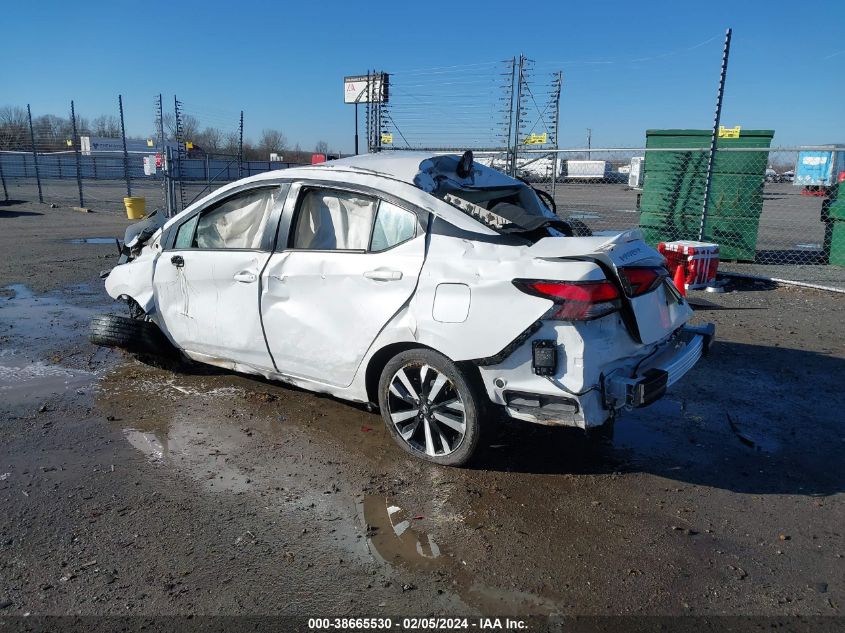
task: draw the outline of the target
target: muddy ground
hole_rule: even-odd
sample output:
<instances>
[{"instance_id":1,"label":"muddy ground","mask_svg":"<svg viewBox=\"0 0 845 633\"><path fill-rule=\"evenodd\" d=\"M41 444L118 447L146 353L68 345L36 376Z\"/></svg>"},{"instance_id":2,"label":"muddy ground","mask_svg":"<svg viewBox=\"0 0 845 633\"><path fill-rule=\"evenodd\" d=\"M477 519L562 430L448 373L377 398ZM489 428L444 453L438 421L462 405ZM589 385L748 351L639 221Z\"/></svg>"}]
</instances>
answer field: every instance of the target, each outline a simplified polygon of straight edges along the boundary
<instances>
[{"instance_id":1,"label":"muddy ground","mask_svg":"<svg viewBox=\"0 0 845 633\"><path fill-rule=\"evenodd\" d=\"M214 370L157 368L115 351L93 348L86 339L86 320L100 311L122 311L105 294L97 274L117 258L113 244L70 243L68 239L120 236L128 221L115 214L85 214L21 203L0 211L0 614L285 614L301 616L404 614L662 614L842 615L845 607L845 389L845 301L841 295L751 282L730 286L724 295L696 293L697 319L716 322L719 339L711 355L659 403L621 418L611 444L590 443L580 433L507 423L488 444L481 462L468 469L442 468L413 459L393 445L378 415L348 404L256 379Z\"/></svg>"}]
</instances>

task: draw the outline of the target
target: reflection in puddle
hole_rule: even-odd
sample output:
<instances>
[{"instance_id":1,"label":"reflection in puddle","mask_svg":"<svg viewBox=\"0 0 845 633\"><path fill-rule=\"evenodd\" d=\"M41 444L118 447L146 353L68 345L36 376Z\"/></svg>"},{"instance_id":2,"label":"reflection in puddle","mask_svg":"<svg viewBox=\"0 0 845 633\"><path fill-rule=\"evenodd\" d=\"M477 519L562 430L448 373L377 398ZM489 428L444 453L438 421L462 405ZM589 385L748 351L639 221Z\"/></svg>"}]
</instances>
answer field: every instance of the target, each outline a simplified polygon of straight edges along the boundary
<instances>
[{"instance_id":1,"label":"reflection in puddle","mask_svg":"<svg viewBox=\"0 0 845 633\"><path fill-rule=\"evenodd\" d=\"M124 428L123 433L125 438L133 447L145 455L153 463L171 465L189 474L209 491L219 491L241 492L250 488L251 476L228 459L230 455L239 451L238 442L233 433L229 434L216 432L197 424L193 419L183 418L177 414L172 420L160 427L153 430L143 430L136 428Z\"/></svg>"},{"instance_id":2,"label":"reflection in puddle","mask_svg":"<svg viewBox=\"0 0 845 633\"><path fill-rule=\"evenodd\" d=\"M79 238L71 239L67 240L68 243L75 244L101 244L116 245L117 240L113 237L89 237L85 238Z\"/></svg>"},{"instance_id":3,"label":"reflection in puddle","mask_svg":"<svg viewBox=\"0 0 845 633\"><path fill-rule=\"evenodd\" d=\"M14 284L0 289L0 342L4 345L0 352L0 392L5 403L28 404L87 386L97 377L92 371L65 366L67 358L75 355L73 347L84 330L79 326L91 316L92 309L68 304L60 294L36 295L25 285ZM75 296L87 296L86 288L80 287L74 289ZM64 350L71 348L70 353L56 351L59 346Z\"/></svg>"},{"instance_id":4,"label":"reflection in puddle","mask_svg":"<svg viewBox=\"0 0 845 633\"><path fill-rule=\"evenodd\" d=\"M33 362L13 354L4 353L0 355L0 391L3 395L4 400L11 402L20 402L30 397L43 398L47 396L62 394L72 389L77 389L91 383L95 377L93 373L82 370L71 369L38 361Z\"/></svg>"},{"instance_id":5,"label":"reflection in puddle","mask_svg":"<svg viewBox=\"0 0 845 633\"><path fill-rule=\"evenodd\" d=\"M149 457L150 461L155 462L162 462L164 458L164 448L162 443L154 433L140 431L135 429L124 429L124 435L129 443L134 447Z\"/></svg>"},{"instance_id":6,"label":"reflection in puddle","mask_svg":"<svg viewBox=\"0 0 845 633\"><path fill-rule=\"evenodd\" d=\"M460 565L452 553L444 554L430 533L423 530L417 522L423 518L410 516L406 511L390 499L383 496L371 495L363 500L363 513L371 553L388 564L409 567L417 571L434 571L442 575L450 570L453 580L453 586L464 600L488 611L505 609L518 613L552 614L557 612L555 601L536 594L511 588L500 588L486 585Z\"/></svg>"},{"instance_id":7,"label":"reflection in puddle","mask_svg":"<svg viewBox=\"0 0 845 633\"><path fill-rule=\"evenodd\" d=\"M427 565L442 554L440 549L431 535L423 532L413 524L413 517L408 517L405 511L382 496L369 496L364 499L363 510L369 541L376 553L386 562L396 562L400 561L417 565Z\"/></svg>"}]
</instances>

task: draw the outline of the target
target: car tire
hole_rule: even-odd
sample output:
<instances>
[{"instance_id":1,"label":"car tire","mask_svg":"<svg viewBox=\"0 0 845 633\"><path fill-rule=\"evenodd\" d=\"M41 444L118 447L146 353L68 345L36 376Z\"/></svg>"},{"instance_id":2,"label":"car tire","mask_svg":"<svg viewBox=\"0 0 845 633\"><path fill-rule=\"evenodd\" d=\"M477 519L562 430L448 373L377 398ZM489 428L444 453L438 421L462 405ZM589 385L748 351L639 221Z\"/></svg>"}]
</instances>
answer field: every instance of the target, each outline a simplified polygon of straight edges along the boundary
<instances>
[{"instance_id":1,"label":"car tire","mask_svg":"<svg viewBox=\"0 0 845 633\"><path fill-rule=\"evenodd\" d=\"M161 331L154 323L144 320L112 315L98 315L92 319L89 328L89 338L94 345L119 348L136 353L169 356L176 351Z\"/></svg>"},{"instance_id":2,"label":"car tire","mask_svg":"<svg viewBox=\"0 0 845 633\"><path fill-rule=\"evenodd\" d=\"M482 389L477 378L443 355L433 350L420 348L404 351L393 357L382 370L378 390L379 405L384 422L393 439L407 452L421 459L447 466L462 466L469 462L475 453L481 437Z\"/></svg>"}]
</instances>

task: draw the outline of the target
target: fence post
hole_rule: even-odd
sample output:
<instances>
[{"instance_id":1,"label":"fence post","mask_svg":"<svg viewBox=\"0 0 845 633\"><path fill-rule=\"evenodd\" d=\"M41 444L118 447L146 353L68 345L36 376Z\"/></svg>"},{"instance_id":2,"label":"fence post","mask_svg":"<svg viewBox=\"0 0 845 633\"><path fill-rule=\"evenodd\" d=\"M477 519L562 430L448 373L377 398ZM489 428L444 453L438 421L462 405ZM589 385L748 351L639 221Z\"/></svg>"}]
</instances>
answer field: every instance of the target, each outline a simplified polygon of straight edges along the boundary
<instances>
[{"instance_id":1,"label":"fence post","mask_svg":"<svg viewBox=\"0 0 845 633\"><path fill-rule=\"evenodd\" d=\"M122 99L122 95L119 95L119 109L121 130L123 150L123 160L124 174L126 182L127 197L132 197L131 188L131 183L129 169L128 154L126 141L124 117L124 113Z\"/></svg>"},{"instance_id":2,"label":"fence post","mask_svg":"<svg viewBox=\"0 0 845 633\"><path fill-rule=\"evenodd\" d=\"M83 189L80 165L80 159L79 142L75 114L74 100L71 100L71 113L74 151L76 167L76 173L79 195L79 201L80 207L84 207Z\"/></svg>"},{"instance_id":3,"label":"fence post","mask_svg":"<svg viewBox=\"0 0 845 633\"><path fill-rule=\"evenodd\" d=\"M40 174L38 164L38 159L36 147L32 120L30 104L27 104L27 110L33 158L38 191L39 202L42 203L44 202L40 178Z\"/></svg>"},{"instance_id":4,"label":"fence post","mask_svg":"<svg viewBox=\"0 0 845 633\"><path fill-rule=\"evenodd\" d=\"M711 138L710 151L708 159L705 186L700 220L700 224L698 236L699 241L703 241L707 216L712 180L713 169L715 158L722 106L725 82L729 56L732 29L728 28L726 33L721 65L719 85L717 95L717 101Z\"/></svg>"},{"instance_id":5,"label":"fence post","mask_svg":"<svg viewBox=\"0 0 845 633\"><path fill-rule=\"evenodd\" d=\"M0 155L0 180L2 184L4 195L4 202L9 200L7 188L5 178L3 171L3 166L2 155Z\"/></svg>"},{"instance_id":6,"label":"fence post","mask_svg":"<svg viewBox=\"0 0 845 633\"><path fill-rule=\"evenodd\" d=\"M241 111L240 114L239 132L238 153L238 178L240 179L242 176L243 148L243 111Z\"/></svg>"},{"instance_id":7,"label":"fence post","mask_svg":"<svg viewBox=\"0 0 845 633\"><path fill-rule=\"evenodd\" d=\"M513 153L513 160L511 166L511 176L515 177L517 170L517 159L518 153L521 117L521 107L522 91L524 72L524 68L526 57L522 53L519 58L517 91L516 100L516 116L514 128Z\"/></svg>"}]
</instances>

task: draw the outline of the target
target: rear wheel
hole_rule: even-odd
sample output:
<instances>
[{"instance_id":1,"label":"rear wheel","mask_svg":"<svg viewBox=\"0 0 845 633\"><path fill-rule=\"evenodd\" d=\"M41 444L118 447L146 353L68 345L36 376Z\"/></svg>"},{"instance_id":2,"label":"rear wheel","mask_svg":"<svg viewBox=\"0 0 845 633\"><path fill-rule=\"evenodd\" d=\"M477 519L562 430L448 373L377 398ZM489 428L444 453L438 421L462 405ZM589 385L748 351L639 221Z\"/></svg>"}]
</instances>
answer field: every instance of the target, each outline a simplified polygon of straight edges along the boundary
<instances>
[{"instance_id":1,"label":"rear wheel","mask_svg":"<svg viewBox=\"0 0 845 633\"><path fill-rule=\"evenodd\" d=\"M406 451L425 460L449 466L462 466L471 459L478 445L480 436L480 405L479 392L470 375L440 353L425 349L415 349L400 353L387 363L382 372L379 384L379 403L383 419L394 440Z\"/></svg>"}]
</instances>

